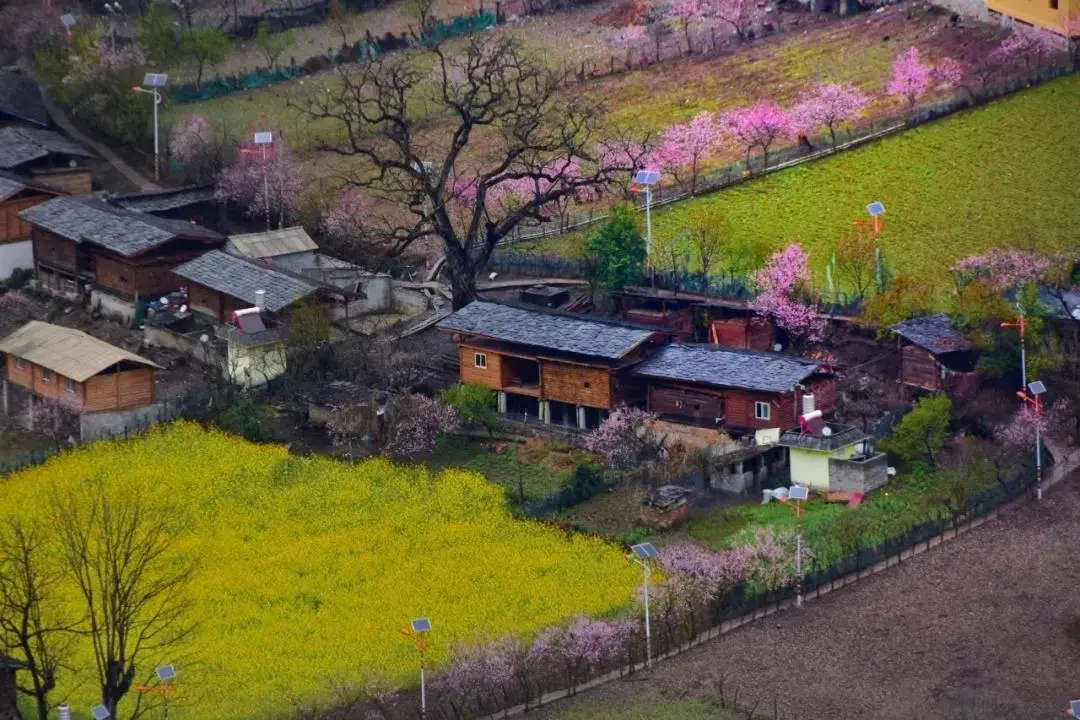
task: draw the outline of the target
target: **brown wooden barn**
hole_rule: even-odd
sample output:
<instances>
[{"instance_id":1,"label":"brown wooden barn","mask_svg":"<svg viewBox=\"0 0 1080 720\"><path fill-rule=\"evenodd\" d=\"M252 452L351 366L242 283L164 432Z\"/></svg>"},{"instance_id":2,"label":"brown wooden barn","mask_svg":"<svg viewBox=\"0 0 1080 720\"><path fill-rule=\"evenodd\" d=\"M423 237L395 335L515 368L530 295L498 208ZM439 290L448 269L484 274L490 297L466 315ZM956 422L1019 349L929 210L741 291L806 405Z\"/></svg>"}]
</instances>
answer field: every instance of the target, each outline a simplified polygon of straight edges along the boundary
<instances>
[{"instance_id":1,"label":"brown wooden barn","mask_svg":"<svg viewBox=\"0 0 1080 720\"><path fill-rule=\"evenodd\" d=\"M35 264L40 284L46 289L71 294L80 293L89 282L99 289L129 299L159 295L179 289L180 283L171 270L177 266L225 243L224 236L195 224L117 208L92 198L59 197L23 211L18 215L31 224Z\"/></svg>"},{"instance_id":2,"label":"brown wooden barn","mask_svg":"<svg viewBox=\"0 0 1080 720\"><path fill-rule=\"evenodd\" d=\"M31 225L19 216L19 212L47 201L61 194L59 191L12 173L0 170L0 278L8 278L15 269L33 269L33 251L31 239Z\"/></svg>"},{"instance_id":3,"label":"brown wooden barn","mask_svg":"<svg viewBox=\"0 0 1080 720\"><path fill-rule=\"evenodd\" d=\"M595 427L610 410L621 404L640 404L643 400L635 383L628 382L622 370L642 358L647 347L661 341L664 335L651 329L620 322L489 302L476 301L438 323L440 327L454 332L459 348L461 382L481 384L499 391L499 411L551 423Z\"/></svg>"},{"instance_id":4,"label":"brown wooden barn","mask_svg":"<svg viewBox=\"0 0 1080 720\"><path fill-rule=\"evenodd\" d=\"M977 376L973 373L977 360L977 354L963 335L946 315L935 315L911 319L890 328L898 337L898 345L901 356L901 383L909 388L931 392L946 392L959 395L966 395L977 390Z\"/></svg>"},{"instance_id":5,"label":"brown wooden barn","mask_svg":"<svg viewBox=\"0 0 1080 720\"><path fill-rule=\"evenodd\" d=\"M828 370L816 362L790 356L724 348L711 345L676 344L664 347L633 369L632 373L645 387L648 409L667 419L696 425L721 427L738 433L768 428L788 429L797 426L806 395L814 395L815 408L827 413L835 406L835 379Z\"/></svg>"},{"instance_id":6,"label":"brown wooden barn","mask_svg":"<svg viewBox=\"0 0 1080 720\"><path fill-rule=\"evenodd\" d=\"M155 373L159 366L147 359L97 339L81 331L38 321L31 321L0 342L0 351L6 354L5 407L7 400L7 382L25 388L34 396L64 403L81 412L129 409L149 405L155 401Z\"/></svg>"}]
</instances>

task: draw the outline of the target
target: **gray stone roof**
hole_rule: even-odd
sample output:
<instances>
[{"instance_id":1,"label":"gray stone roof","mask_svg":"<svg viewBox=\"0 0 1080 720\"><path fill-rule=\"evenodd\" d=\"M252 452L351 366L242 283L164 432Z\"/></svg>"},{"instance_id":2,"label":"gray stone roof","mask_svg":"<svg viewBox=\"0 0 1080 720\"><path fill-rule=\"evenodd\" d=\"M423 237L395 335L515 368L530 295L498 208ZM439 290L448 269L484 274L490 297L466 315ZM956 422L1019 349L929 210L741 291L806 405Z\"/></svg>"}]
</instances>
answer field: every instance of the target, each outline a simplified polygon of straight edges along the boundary
<instances>
[{"instance_id":1,"label":"gray stone roof","mask_svg":"<svg viewBox=\"0 0 1080 720\"><path fill-rule=\"evenodd\" d=\"M181 208L195 204L214 200L214 185L190 185L171 189L115 196L110 198L109 202L123 208L146 213L162 212Z\"/></svg>"},{"instance_id":2,"label":"gray stone roof","mask_svg":"<svg viewBox=\"0 0 1080 720\"><path fill-rule=\"evenodd\" d=\"M197 225L179 220L166 219L114 207L93 198L58 197L18 213L20 217L31 223L76 242L92 242L127 257L138 255L173 239L183 237L223 241L224 236Z\"/></svg>"},{"instance_id":3,"label":"gray stone roof","mask_svg":"<svg viewBox=\"0 0 1080 720\"><path fill-rule=\"evenodd\" d=\"M953 324L950 318L945 315L934 315L915 318L891 327L892 331L912 343L929 351L934 354L941 354L971 349L970 345L964 336Z\"/></svg>"},{"instance_id":4,"label":"gray stone roof","mask_svg":"<svg viewBox=\"0 0 1080 720\"><path fill-rule=\"evenodd\" d=\"M587 356L620 359L650 338L655 331L625 324L601 321L585 317L553 313L482 301L475 301L438 323L439 327L498 340Z\"/></svg>"},{"instance_id":5,"label":"gray stone roof","mask_svg":"<svg viewBox=\"0 0 1080 720\"><path fill-rule=\"evenodd\" d=\"M777 354L734 349L711 345L675 345L667 346L633 369L635 375L723 387L730 387L765 392L787 392L816 372L820 366L816 362Z\"/></svg>"},{"instance_id":6,"label":"gray stone roof","mask_svg":"<svg viewBox=\"0 0 1080 720\"><path fill-rule=\"evenodd\" d=\"M26 189L32 189L52 195L58 195L62 194L59 190L45 186L34 180L5 170L0 170L0 202Z\"/></svg>"},{"instance_id":7,"label":"gray stone roof","mask_svg":"<svg viewBox=\"0 0 1080 720\"><path fill-rule=\"evenodd\" d=\"M9 177L0 176L0 202L20 192L27 187L25 184Z\"/></svg>"},{"instance_id":8,"label":"gray stone roof","mask_svg":"<svg viewBox=\"0 0 1080 720\"><path fill-rule=\"evenodd\" d=\"M237 257L218 250L213 250L174 269L174 274L198 284L255 305L257 289L265 291L265 310L276 313L315 292L319 286L315 283L278 271L259 262Z\"/></svg>"},{"instance_id":9,"label":"gray stone roof","mask_svg":"<svg viewBox=\"0 0 1080 720\"><path fill-rule=\"evenodd\" d=\"M0 168L10 169L52 154L69 155L84 157L96 157L91 151L79 144L54 131L27 127L8 126L0 129Z\"/></svg>"},{"instance_id":10,"label":"gray stone roof","mask_svg":"<svg viewBox=\"0 0 1080 720\"><path fill-rule=\"evenodd\" d=\"M38 85L32 78L16 68L0 69L0 113L14 119L47 128L50 124L50 118L45 107Z\"/></svg>"}]
</instances>

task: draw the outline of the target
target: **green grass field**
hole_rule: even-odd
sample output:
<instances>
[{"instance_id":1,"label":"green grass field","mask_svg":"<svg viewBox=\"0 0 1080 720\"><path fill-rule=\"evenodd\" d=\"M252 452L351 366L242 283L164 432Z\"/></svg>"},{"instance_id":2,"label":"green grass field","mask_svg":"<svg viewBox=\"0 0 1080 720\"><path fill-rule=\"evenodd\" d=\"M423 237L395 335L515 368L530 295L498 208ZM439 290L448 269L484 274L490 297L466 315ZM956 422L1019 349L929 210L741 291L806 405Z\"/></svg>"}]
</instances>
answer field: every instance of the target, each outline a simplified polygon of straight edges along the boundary
<instances>
[{"instance_id":1,"label":"green grass field","mask_svg":"<svg viewBox=\"0 0 1080 720\"><path fill-rule=\"evenodd\" d=\"M1080 215L1080 184L1076 180L1076 160L1080 155L1080 76L1073 75L972 111L963 112L846 153L784 171L733 188L659 210L653 214L654 240L659 247L685 228L693 213L704 206L717 205L726 212L735 241L755 236L774 249L798 240L810 253L817 280L824 284L824 269L838 237L847 232L852 220L866 217L865 205L877 199L885 203L887 224L880 241L890 268L926 279L943 288L951 285L947 269L959 258L999 246L1054 250L1077 247L1077 220ZM517 246L513 249L580 256L587 236L583 232L532 246Z\"/></svg>"}]
</instances>

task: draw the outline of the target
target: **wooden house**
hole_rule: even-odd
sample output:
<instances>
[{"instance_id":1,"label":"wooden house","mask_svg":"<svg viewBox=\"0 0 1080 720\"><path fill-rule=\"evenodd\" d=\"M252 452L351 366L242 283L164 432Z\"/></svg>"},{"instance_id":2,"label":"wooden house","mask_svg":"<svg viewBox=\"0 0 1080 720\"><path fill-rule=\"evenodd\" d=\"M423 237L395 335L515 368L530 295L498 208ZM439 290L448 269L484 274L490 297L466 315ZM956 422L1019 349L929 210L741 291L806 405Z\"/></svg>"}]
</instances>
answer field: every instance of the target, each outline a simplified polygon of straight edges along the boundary
<instances>
[{"instance_id":1,"label":"wooden house","mask_svg":"<svg viewBox=\"0 0 1080 720\"><path fill-rule=\"evenodd\" d=\"M6 410L8 383L22 387L34 396L66 404L82 413L135 408L152 404L155 400L155 374L159 366L147 359L95 338L81 331L38 321L31 321L0 341L0 351L6 355L4 397Z\"/></svg>"},{"instance_id":2,"label":"wooden house","mask_svg":"<svg viewBox=\"0 0 1080 720\"><path fill-rule=\"evenodd\" d=\"M96 156L90 150L55 131L21 126L0 127L0 169L28 176L70 194L86 194L92 191L92 169L87 163Z\"/></svg>"},{"instance_id":3,"label":"wooden house","mask_svg":"<svg viewBox=\"0 0 1080 720\"><path fill-rule=\"evenodd\" d=\"M119 208L148 214L167 219L190 222L215 231L221 231L225 228L224 215L224 204L215 199L215 189L213 185L188 185L179 187L131 194L113 196L108 199L109 203Z\"/></svg>"},{"instance_id":4,"label":"wooden house","mask_svg":"<svg viewBox=\"0 0 1080 720\"><path fill-rule=\"evenodd\" d=\"M439 322L439 327L453 332L458 344L461 382L484 385L498 391L499 411L551 423L595 427L610 410L621 404L637 404L644 399L636 394L636 385L625 381L623 370L643 357L648 346L662 340L665 335L652 329L620 322L526 307L476 301Z\"/></svg>"},{"instance_id":5,"label":"wooden house","mask_svg":"<svg viewBox=\"0 0 1080 720\"><path fill-rule=\"evenodd\" d=\"M754 315L743 315L743 316L712 320L709 327L709 339L711 343L725 347L738 348L759 351L768 351L773 348L775 332L772 320Z\"/></svg>"},{"instance_id":6,"label":"wooden house","mask_svg":"<svg viewBox=\"0 0 1080 720\"><path fill-rule=\"evenodd\" d=\"M973 392L977 387L977 376L973 373L977 359L977 354L963 335L945 314L913 318L890 328L897 335L901 361L901 383L911 389L932 392L946 392L963 395Z\"/></svg>"},{"instance_id":7,"label":"wooden house","mask_svg":"<svg viewBox=\"0 0 1080 720\"><path fill-rule=\"evenodd\" d=\"M106 292L130 299L164 294L179 289L180 283L171 270L177 266L223 244L226 237L195 224L122 209L92 198L59 197L22 211L18 216L31 225L35 267L41 287L56 292L80 295L88 284Z\"/></svg>"},{"instance_id":8,"label":"wooden house","mask_svg":"<svg viewBox=\"0 0 1080 720\"><path fill-rule=\"evenodd\" d=\"M31 237L31 225L19 216L19 212L47 201L61 194L59 191L12 173L0 170L0 278L7 278L17 269L32 269L34 265Z\"/></svg>"},{"instance_id":9,"label":"wooden house","mask_svg":"<svg viewBox=\"0 0 1080 720\"><path fill-rule=\"evenodd\" d=\"M798 425L798 418L812 395L817 408L828 412L835 405L835 379L824 367L813 361L783 355L725 348L709 345L674 344L664 347L633 369L632 374L644 385L647 409L666 419L697 425L719 427L739 433L769 428L787 429Z\"/></svg>"}]
</instances>

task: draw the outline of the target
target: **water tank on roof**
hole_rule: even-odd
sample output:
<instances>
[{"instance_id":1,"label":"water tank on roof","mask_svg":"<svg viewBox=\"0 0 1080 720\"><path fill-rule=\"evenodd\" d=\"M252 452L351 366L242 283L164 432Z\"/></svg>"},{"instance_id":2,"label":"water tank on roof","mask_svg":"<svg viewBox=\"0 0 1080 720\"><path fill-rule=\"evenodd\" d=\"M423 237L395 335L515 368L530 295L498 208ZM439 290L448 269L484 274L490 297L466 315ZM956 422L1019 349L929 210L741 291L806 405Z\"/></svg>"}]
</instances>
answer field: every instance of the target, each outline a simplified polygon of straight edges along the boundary
<instances>
[{"instance_id":1,"label":"water tank on roof","mask_svg":"<svg viewBox=\"0 0 1080 720\"><path fill-rule=\"evenodd\" d=\"M802 396L802 414L807 415L815 411L815 396L811 393L807 393Z\"/></svg>"}]
</instances>

